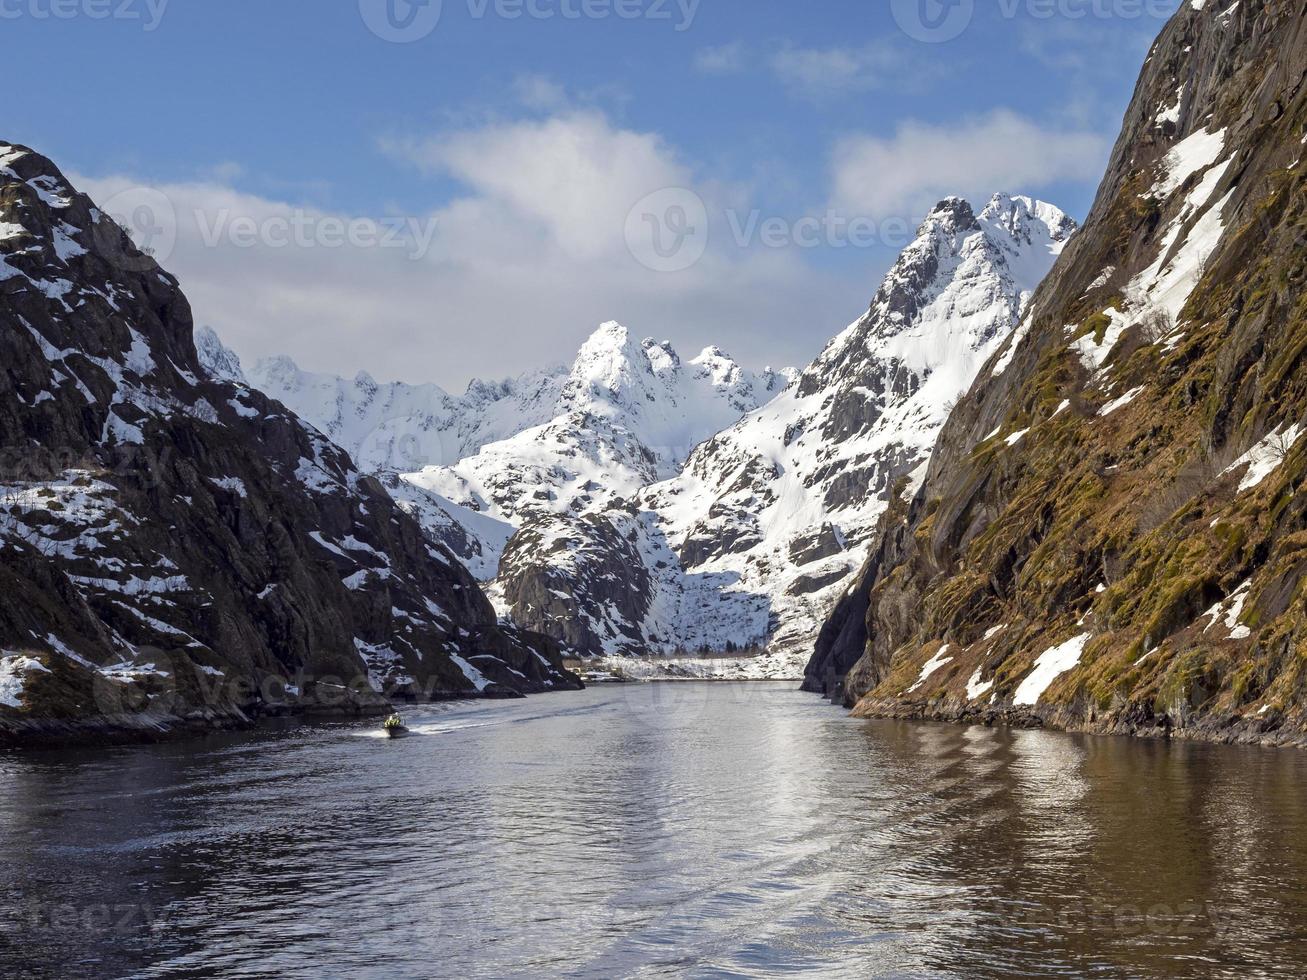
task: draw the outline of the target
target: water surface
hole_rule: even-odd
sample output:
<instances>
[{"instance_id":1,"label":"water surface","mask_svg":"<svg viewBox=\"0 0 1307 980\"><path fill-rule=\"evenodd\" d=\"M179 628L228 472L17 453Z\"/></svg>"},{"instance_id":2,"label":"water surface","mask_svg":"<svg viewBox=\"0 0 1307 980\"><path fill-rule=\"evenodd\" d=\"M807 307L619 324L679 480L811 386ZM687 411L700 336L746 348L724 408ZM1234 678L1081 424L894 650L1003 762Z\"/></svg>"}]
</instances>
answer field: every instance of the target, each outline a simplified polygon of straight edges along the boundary
<instances>
[{"instance_id":1,"label":"water surface","mask_svg":"<svg viewBox=\"0 0 1307 980\"><path fill-rule=\"evenodd\" d=\"M0 756L0 975L40 977L932 977L1299 977L1307 974L1307 753L854 720L812 697L767 683L614 686L511 703L445 705L411 712L417 736L393 742L377 738L370 723L291 727L162 746Z\"/></svg>"}]
</instances>

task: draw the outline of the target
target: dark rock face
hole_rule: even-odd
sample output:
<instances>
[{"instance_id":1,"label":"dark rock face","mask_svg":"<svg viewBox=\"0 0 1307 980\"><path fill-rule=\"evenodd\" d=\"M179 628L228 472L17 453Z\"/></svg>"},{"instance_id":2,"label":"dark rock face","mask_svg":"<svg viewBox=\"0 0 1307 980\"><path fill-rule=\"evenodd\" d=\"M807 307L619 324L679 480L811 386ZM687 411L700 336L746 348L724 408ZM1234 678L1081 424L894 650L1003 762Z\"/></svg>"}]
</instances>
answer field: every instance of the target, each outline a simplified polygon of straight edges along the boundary
<instances>
[{"instance_id":1,"label":"dark rock face","mask_svg":"<svg viewBox=\"0 0 1307 980\"><path fill-rule=\"evenodd\" d=\"M510 542L502 560L499 584L512 609L515 622L555 637L569 653L577 656L636 655L647 652L642 627L652 598L653 586L637 543L640 530L634 515L613 511L588 515L540 514L532 516Z\"/></svg>"},{"instance_id":2,"label":"dark rock face","mask_svg":"<svg viewBox=\"0 0 1307 980\"><path fill-rule=\"evenodd\" d=\"M806 668L803 690L837 700L844 697L847 679L861 663L867 646L867 625L870 602L871 583L879 581L883 569L902 559L902 544L907 526L905 505L899 500L893 503L878 528L869 559L859 573L856 583L838 602L818 634L814 655ZM859 681L849 680L847 690L857 689Z\"/></svg>"},{"instance_id":3,"label":"dark rock face","mask_svg":"<svg viewBox=\"0 0 1307 980\"><path fill-rule=\"evenodd\" d=\"M224 726L268 710L379 711L390 697L492 696L577 687L550 640L498 628L493 608L452 555L428 544L417 524L396 507L380 485L356 472L348 456L279 405L247 387L207 376L197 360L190 309L176 282L41 156L22 147L0 144L0 574L0 738Z\"/></svg>"},{"instance_id":4,"label":"dark rock face","mask_svg":"<svg viewBox=\"0 0 1307 980\"><path fill-rule=\"evenodd\" d=\"M847 548L833 524L827 523L816 530L799 536L792 540L788 550L790 559L796 566L804 566L842 553Z\"/></svg>"},{"instance_id":5,"label":"dark rock face","mask_svg":"<svg viewBox=\"0 0 1307 980\"><path fill-rule=\"evenodd\" d=\"M883 521L857 587L825 626L805 686L842 699L863 715L999 721L1099 731L1258 741L1302 742L1307 727L1307 605L1304 600L1307 450L1307 316L1302 285L1307 281L1307 153L1307 19L1301 4L1184 5L1153 47L1092 213L1036 297L1022 328L985 369L945 425L923 487L909 506Z\"/></svg>"}]
</instances>

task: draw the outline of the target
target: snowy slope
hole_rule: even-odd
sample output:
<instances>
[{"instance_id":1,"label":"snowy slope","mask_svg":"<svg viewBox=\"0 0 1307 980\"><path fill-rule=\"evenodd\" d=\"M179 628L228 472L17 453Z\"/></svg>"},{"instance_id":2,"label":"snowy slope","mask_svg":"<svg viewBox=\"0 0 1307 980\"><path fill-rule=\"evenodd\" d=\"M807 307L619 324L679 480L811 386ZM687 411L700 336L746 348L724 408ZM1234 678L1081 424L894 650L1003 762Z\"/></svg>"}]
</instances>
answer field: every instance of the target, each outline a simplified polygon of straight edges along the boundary
<instances>
[{"instance_id":1,"label":"snowy slope","mask_svg":"<svg viewBox=\"0 0 1307 980\"><path fill-rule=\"evenodd\" d=\"M493 580L510 537L535 515L599 512L630 498L650 484L675 474L695 445L771 399L798 376L795 370L750 372L712 346L687 364L666 341L639 340L620 324L605 323L584 343L571 367L551 369L500 382L473 381L465 395L455 398L434 385L379 384L362 372L354 380L305 372L285 357L263 360L248 372L210 329L196 330L196 346L210 376L246 382L290 406L358 460L363 470L377 474L401 507L419 519L431 537L451 548L480 580Z\"/></svg>"},{"instance_id":2,"label":"snowy slope","mask_svg":"<svg viewBox=\"0 0 1307 980\"><path fill-rule=\"evenodd\" d=\"M405 476L408 481L466 506L516 524L541 511L559 514L601 510L618 500L631 499L642 487L675 474L696 445L774 397L794 379L795 371L749 373L713 346L686 364L667 342L640 341L623 326L612 322L602 325L583 345L566 379L550 419L542 424L524 428L512 437L489 445L449 467L434 466Z\"/></svg>"},{"instance_id":3,"label":"snowy slope","mask_svg":"<svg viewBox=\"0 0 1307 980\"><path fill-rule=\"evenodd\" d=\"M488 593L504 615L562 641L573 653L589 656L641 654L661 642L674 647L674 616L667 637L651 636L644 624L649 611L662 605L661 576L673 575L679 584L679 565L650 515L636 515L631 504L645 487L675 474L698 443L771 399L793 381L796 371L749 373L712 346L687 364L666 342L640 341L618 323L605 323L582 346L562 390L555 418L481 450L451 467L432 467L402 476L412 489L425 491L448 514L450 503L515 530L509 537L469 533L480 556L477 572L483 579L498 576Z\"/></svg>"},{"instance_id":4,"label":"snowy slope","mask_svg":"<svg viewBox=\"0 0 1307 980\"><path fill-rule=\"evenodd\" d=\"M862 547L894 490L910 494L919 482L937 434L953 404L1017 324L1022 310L1075 229L1073 221L1055 207L1026 198L998 195L977 215L965 201L950 198L936 207L887 276L866 315L838 336L785 394L695 450L680 475L641 494L640 506L657 514L662 533L681 558L687 577L674 630L685 649L721 649L728 639L746 645L763 636L768 652L757 671L799 677L820 624L864 559ZM734 580L714 596L709 616L694 612L705 604L699 583L714 577Z\"/></svg>"},{"instance_id":5,"label":"snowy slope","mask_svg":"<svg viewBox=\"0 0 1307 980\"><path fill-rule=\"evenodd\" d=\"M380 384L363 371L352 379L303 371L287 356L261 360L244 372L244 381L283 403L312 423L354 458L358 466L368 472L401 471L454 463L489 443L496 442L554 417L567 372L565 368L546 369L512 380L490 383L474 380L463 396L455 398L436 385ZM197 345L210 370L230 375L241 370L239 362L207 329L197 331Z\"/></svg>"},{"instance_id":6,"label":"snowy slope","mask_svg":"<svg viewBox=\"0 0 1307 980\"><path fill-rule=\"evenodd\" d=\"M998 195L978 214L960 198L940 202L886 277L867 314L837 336L805 372L748 372L714 347L685 363L668 344L639 340L617 323L606 323L584 344L571 368L494 386L474 384L462 400L435 389L306 375L282 359L262 363L251 379L321 427L381 475L397 501L486 581L500 612L586 656L763 651L729 675L801 677L816 631L861 564L864 545L895 489L908 493L919 479L949 409L1015 328L1023 308L1074 230L1074 222L1055 207L1026 198ZM414 457L430 464L399 475L394 464ZM227 359L214 356L215 370L230 368Z\"/></svg>"}]
</instances>

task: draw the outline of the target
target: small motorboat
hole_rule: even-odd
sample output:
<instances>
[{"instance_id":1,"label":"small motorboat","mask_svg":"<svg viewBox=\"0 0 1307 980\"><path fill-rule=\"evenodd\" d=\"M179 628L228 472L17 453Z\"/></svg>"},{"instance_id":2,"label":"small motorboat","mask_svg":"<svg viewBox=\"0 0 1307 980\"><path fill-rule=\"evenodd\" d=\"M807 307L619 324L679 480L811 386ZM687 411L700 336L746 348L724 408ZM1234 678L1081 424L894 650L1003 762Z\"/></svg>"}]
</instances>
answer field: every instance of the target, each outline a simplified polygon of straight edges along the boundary
<instances>
[{"instance_id":1,"label":"small motorboat","mask_svg":"<svg viewBox=\"0 0 1307 980\"><path fill-rule=\"evenodd\" d=\"M405 725L401 717L397 714L392 714L383 722L383 728L389 738L395 739L404 737L409 734L409 730Z\"/></svg>"}]
</instances>

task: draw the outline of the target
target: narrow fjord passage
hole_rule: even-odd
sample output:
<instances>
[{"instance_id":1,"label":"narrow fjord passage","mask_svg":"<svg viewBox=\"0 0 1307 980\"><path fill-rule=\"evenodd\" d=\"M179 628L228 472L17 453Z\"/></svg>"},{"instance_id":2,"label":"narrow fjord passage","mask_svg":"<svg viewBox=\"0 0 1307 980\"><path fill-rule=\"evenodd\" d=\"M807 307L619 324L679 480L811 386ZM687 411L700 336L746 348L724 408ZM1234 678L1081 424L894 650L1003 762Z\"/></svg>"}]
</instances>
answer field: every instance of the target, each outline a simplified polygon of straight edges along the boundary
<instances>
[{"instance_id":1,"label":"narrow fjord passage","mask_svg":"<svg viewBox=\"0 0 1307 980\"><path fill-rule=\"evenodd\" d=\"M4 960L18 975L316 977L325 966L360 977L648 976L1177 977L1299 976L1307 966L1307 804L1301 793L1307 761L1300 753L916 724L854 721L810 697L768 684L664 684L598 688L567 698L423 708L407 718L416 736L390 743L365 724L261 731L201 743L0 757L0 911Z\"/></svg>"}]
</instances>

